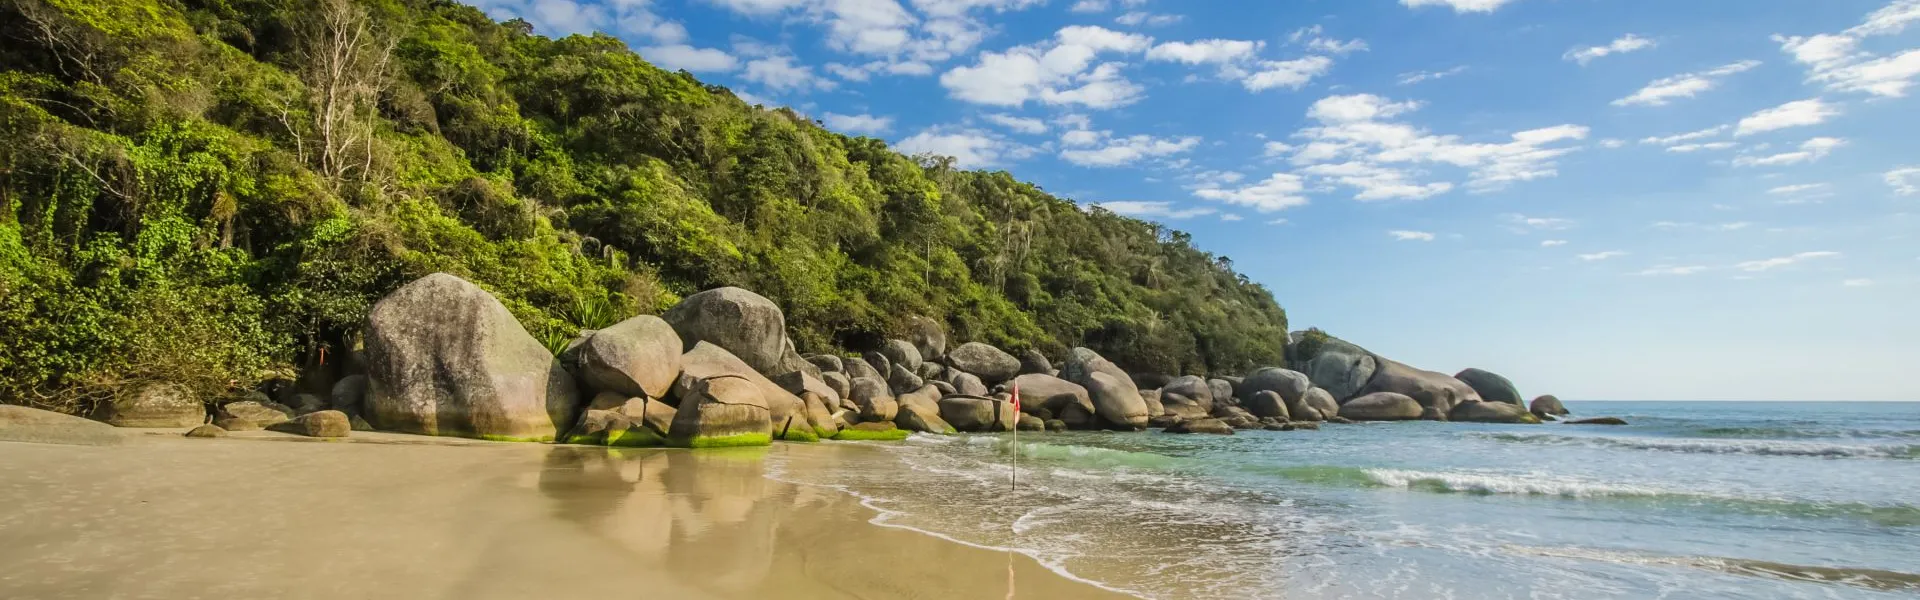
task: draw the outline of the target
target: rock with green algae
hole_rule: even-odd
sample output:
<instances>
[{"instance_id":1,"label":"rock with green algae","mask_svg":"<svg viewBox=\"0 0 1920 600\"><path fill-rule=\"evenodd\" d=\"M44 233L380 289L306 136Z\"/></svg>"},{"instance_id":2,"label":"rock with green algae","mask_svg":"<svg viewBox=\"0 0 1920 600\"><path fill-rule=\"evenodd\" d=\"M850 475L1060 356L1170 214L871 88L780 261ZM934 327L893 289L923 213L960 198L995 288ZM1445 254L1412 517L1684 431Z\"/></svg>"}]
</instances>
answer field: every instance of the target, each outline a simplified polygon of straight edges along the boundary
<instances>
[{"instance_id":1,"label":"rock with green algae","mask_svg":"<svg viewBox=\"0 0 1920 600\"><path fill-rule=\"evenodd\" d=\"M588 410L581 421L564 441L569 444L596 445L615 447L649 447L665 445L666 439L645 426L639 426L625 414L614 410Z\"/></svg>"},{"instance_id":2,"label":"rock with green algae","mask_svg":"<svg viewBox=\"0 0 1920 600\"><path fill-rule=\"evenodd\" d=\"M684 375L681 382L675 386L688 391L682 398L669 432L668 440L671 445L694 448L724 446L761 445L770 444L773 431L763 385L740 375L717 375L696 380Z\"/></svg>"},{"instance_id":3,"label":"rock with green algae","mask_svg":"<svg viewBox=\"0 0 1920 600\"><path fill-rule=\"evenodd\" d=\"M895 441L904 440L910 435L909 431L897 428L892 423L882 422L865 422L851 425L838 433L831 439L846 441Z\"/></svg>"}]
</instances>

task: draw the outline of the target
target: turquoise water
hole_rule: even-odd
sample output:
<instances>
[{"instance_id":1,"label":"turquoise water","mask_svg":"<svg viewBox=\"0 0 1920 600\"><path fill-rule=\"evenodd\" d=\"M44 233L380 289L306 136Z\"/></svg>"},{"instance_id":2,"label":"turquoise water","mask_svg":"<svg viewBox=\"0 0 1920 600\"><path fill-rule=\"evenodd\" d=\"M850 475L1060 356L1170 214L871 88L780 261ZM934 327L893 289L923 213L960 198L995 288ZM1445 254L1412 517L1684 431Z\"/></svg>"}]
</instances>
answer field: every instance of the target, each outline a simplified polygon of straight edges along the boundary
<instances>
[{"instance_id":1,"label":"turquoise water","mask_svg":"<svg viewBox=\"0 0 1920 600\"><path fill-rule=\"evenodd\" d=\"M875 454L909 468L834 469L809 482L857 493L882 512L876 521L987 547L1017 549L1064 573L1146 598L1349 597L1412 598L1910 598L1920 595L1920 403L1571 402L1577 416L1620 416L1633 424L1622 427L1561 425L1518 426L1428 422L1326 426L1321 431L1245 432L1229 437L1109 433L1025 434L1020 441L1019 485L1009 482L1015 446L1009 436L917 436L903 444L873 445Z\"/></svg>"}]
</instances>

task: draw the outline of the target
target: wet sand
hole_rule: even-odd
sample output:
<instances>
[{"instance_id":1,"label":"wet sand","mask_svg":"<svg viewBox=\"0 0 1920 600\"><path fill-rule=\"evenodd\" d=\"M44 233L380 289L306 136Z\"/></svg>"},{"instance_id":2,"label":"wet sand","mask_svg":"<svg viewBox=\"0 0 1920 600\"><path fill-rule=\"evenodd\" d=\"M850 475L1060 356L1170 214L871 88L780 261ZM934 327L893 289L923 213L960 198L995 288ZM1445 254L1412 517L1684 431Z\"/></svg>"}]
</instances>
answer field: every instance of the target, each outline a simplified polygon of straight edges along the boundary
<instances>
[{"instance_id":1,"label":"wet sand","mask_svg":"<svg viewBox=\"0 0 1920 600\"><path fill-rule=\"evenodd\" d=\"M873 451L840 443L731 450L615 450L591 447L485 443L360 433L348 442L294 441L279 434L253 432L224 439L190 440L171 435L133 435L121 446L67 446L0 442L0 599L358 598L435 599L578 597L769 599L1125 598L1051 572L1033 560L868 523L875 513L850 496L831 489L788 484L766 477L769 463L784 470L871 467Z\"/></svg>"}]
</instances>

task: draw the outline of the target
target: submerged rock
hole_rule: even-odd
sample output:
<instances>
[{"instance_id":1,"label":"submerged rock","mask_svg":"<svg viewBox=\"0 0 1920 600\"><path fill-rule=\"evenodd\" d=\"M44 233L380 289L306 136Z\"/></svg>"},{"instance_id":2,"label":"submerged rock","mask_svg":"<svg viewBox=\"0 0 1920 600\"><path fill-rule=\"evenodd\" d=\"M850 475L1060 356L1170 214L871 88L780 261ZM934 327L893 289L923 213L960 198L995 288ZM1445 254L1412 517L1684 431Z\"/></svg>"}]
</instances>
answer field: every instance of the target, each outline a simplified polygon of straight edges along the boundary
<instances>
[{"instance_id":1,"label":"submerged rock","mask_svg":"<svg viewBox=\"0 0 1920 600\"><path fill-rule=\"evenodd\" d=\"M1598 417L1593 418L1566 421L1565 424L1576 425L1628 425L1628 421L1615 417Z\"/></svg>"},{"instance_id":2,"label":"submerged rock","mask_svg":"<svg viewBox=\"0 0 1920 600\"><path fill-rule=\"evenodd\" d=\"M1234 435L1234 428L1219 419L1211 418L1200 418L1176 422L1165 429L1165 433L1184 434Z\"/></svg>"},{"instance_id":3,"label":"submerged rock","mask_svg":"<svg viewBox=\"0 0 1920 600\"><path fill-rule=\"evenodd\" d=\"M363 416L382 431L528 441L549 441L574 422L581 400L572 377L539 341L535 340L497 299L477 286L450 274L432 274L398 289L377 303L367 319L366 354L370 385Z\"/></svg>"}]
</instances>

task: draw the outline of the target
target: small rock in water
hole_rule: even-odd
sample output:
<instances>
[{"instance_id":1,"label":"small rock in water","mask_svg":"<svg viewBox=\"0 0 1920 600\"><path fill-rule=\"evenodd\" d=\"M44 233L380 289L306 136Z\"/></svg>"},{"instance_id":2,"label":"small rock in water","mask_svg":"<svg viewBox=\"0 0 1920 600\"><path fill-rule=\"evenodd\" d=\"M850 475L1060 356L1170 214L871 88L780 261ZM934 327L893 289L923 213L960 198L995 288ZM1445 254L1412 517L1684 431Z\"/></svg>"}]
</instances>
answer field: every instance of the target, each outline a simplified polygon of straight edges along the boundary
<instances>
[{"instance_id":1,"label":"small rock in water","mask_svg":"<svg viewBox=\"0 0 1920 600\"><path fill-rule=\"evenodd\" d=\"M1583 425L1629 425L1626 421L1622 419L1614 417L1600 417L1594 418L1566 421L1566 424Z\"/></svg>"},{"instance_id":2,"label":"small rock in water","mask_svg":"<svg viewBox=\"0 0 1920 600\"><path fill-rule=\"evenodd\" d=\"M1058 419L1051 419L1044 422L1045 430L1052 432L1060 432L1068 430L1067 424L1063 421Z\"/></svg>"},{"instance_id":3,"label":"small rock in water","mask_svg":"<svg viewBox=\"0 0 1920 600\"><path fill-rule=\"evenodd\" d=\"M1263 428L1264 430L1271 431L1291 431L1295 429L1292 425L1284 423L1268 423Z\"/></svg>"},{"instance_id":4,"label":"small rock in water","mask_svg":"<svg viewBox=\"0 0 1920 600\"><path fill-rule=\"evenodd\" d=\"M217 425L209 424L197 426L183 435L189 438L212 438L223 437L227 434L227 430Z\"/></svg>"},{"instance_id":5,"label":"small rock in water","mask_svg":"<svg viewBox=\"0 0 1920 600\"><path fill-rule=\"evenodd\" d=\"M1219 419L1211 418L1202 418L1183 421L1177 423L1165 429L1165 433L1186 434L1197 433L1202 434L1225 435L1234 435L1234 428Z\"/></svg>"},{"instance_id":6,"label":"small rock in water","mask_svg":"<svg viewBox=\"0 0 1920 600\"><path fill-rule=\"evenodd\" d=\"M1291 430L1319 430L1321 425L1317 422L1308 422L1296 421L1288 424Z\"/></svg>"},{"instance_id":7,"label":"small rock in water","mask_svg":"<svg viewBox=\"0 0 1920 600\"><path fill-rule=\"evenodd\" d=\"M1021 415L1017 424L1017 428L1022 431L1043 431L1047 428L1045 422L1039 418L1032 415Z\"/></svg>"}]
</instances>

